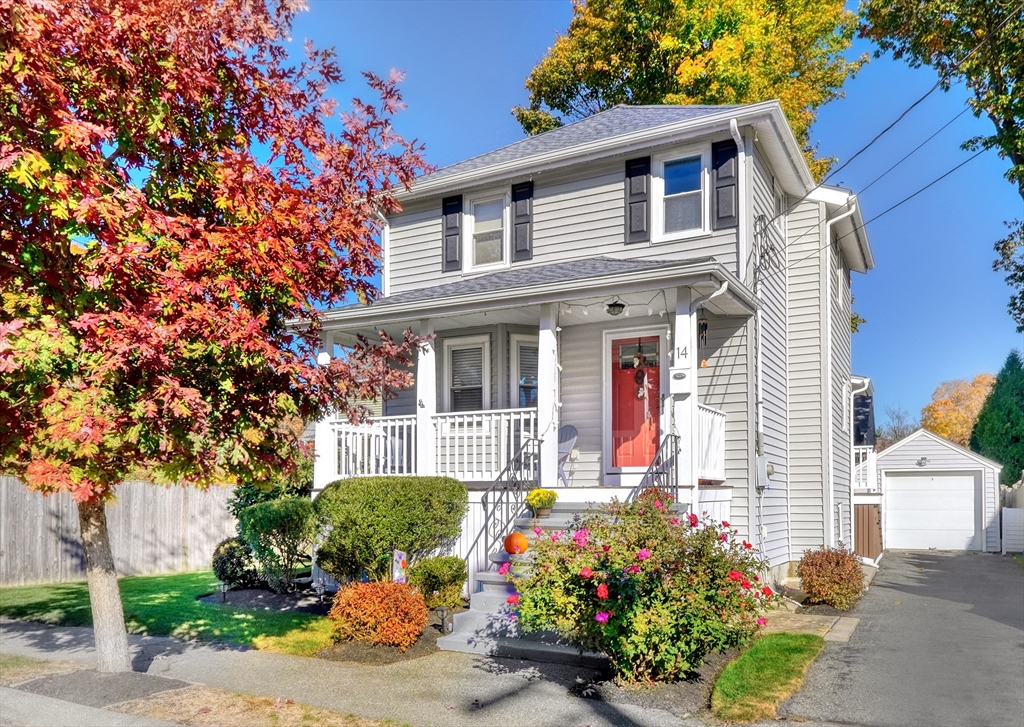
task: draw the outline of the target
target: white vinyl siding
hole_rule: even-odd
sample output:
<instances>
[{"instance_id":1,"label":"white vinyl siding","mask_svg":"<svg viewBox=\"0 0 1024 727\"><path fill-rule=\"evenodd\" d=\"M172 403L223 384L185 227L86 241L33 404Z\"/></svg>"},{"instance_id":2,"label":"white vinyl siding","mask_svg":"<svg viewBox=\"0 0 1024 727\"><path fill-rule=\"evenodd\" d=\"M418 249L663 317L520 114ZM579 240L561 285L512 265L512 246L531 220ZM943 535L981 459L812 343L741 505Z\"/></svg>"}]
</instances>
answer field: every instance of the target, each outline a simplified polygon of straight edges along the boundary
<instances>
[{"instance_id":1,"label":"white vinyl siding","mask_svg":"<svg viewBox=\"0 0 1024 727\"><path fill-rule=\"evenodd\" d=\"M829 247L829 262L832 279L831 289L832 361L831 413L833 477L833 516L836 520L835 527L835 539L851 544L852 514L852 486L850 466L852 456L850 434L845 415L849 407L848 402L851 371L851 353L852 335L850 327L850 271L835 244Z\"/></svg>"}]
</instances>

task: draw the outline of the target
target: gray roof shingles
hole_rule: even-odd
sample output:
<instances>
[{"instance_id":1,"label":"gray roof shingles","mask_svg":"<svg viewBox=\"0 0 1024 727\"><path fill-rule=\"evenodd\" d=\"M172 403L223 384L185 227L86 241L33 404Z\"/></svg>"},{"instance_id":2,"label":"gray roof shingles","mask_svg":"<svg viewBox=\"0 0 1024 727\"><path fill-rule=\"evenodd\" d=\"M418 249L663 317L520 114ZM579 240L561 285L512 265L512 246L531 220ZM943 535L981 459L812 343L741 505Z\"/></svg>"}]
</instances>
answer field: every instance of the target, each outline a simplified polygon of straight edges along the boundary
<instances>
[{"instance_id":1,"label":"gray roof shingles","mask_svg":"<svg viewBox=\"0 0 1024 727\"><path fill-rule=\"evenodd\" d=\"M543 265L517 268L482 275L436 286L409 291L378 300L375 305L385 305L450 298L464 295L489 292L494 293L544 284L579 280L679 264L679 261L651 260L622 260L603 257L590 258ZM686 261L691 263L704 261L700 259ZM358 304L344 308L363 307Z\"/></svg>"},{"instance_id":2,"label":"gray roof shingles","mask_svg":"<svg viewBox=\"0 0 1024 727\"><path fill-rule=\"evenodd\" d=\"M504 147L437 170L421 178L434 180L507 162L511 162L574 146L701 117L737 107L733 106L634 106L618 105L608 110L541 134L524 139Z\"/></svg>"}]
</instances>

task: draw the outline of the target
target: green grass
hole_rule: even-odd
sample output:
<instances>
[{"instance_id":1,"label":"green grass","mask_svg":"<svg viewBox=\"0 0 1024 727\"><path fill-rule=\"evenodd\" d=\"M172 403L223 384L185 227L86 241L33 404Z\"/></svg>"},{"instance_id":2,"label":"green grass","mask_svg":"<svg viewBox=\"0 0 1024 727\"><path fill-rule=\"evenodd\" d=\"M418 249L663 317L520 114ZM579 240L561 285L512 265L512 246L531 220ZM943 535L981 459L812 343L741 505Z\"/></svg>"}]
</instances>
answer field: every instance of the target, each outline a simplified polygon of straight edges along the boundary
<instances>
[{"instance_id":1,"label":"green grass","mask_svg":"<svg viewBox=\"0 0 1024 727\"><path fill-rule=\"evenodd\" d=\"M799 689L807 670L824 646L824 638L811 634L774 633L761 637L747 650L725 667L714 686L711 701L712 712L721 720L738 722L750 722L762 719L774 719L778 705Z\"/></svg>"},{"instance_id":2,"label":"green grass","mask_svg":"<svg viewBox=\"0 0 1024 727\"><path fill-rule=\"evenodd\" d=\"M196 597L218 591L218 581L210 571L167 575L128 577L119 580L127 627L130 633L173 636L180 638L236 644L296 655L310 655L330 645L332 628L328 619L310 614L273 612L223 608L199 602ZM86 582L0 588L0 615L10 618L73 626L91 625L90 604Z\"/></svg>"},{"instance_id":3,"label":"green grass","mask_svg":"<svg viewBox=\"0 0 1024 727\"><path fill-rule=\"evenodd\" d=\"M1024 569L1024 554L1014 554L1012 557L1017 563L1019 565Z\"/></svg>"}]
</instances>

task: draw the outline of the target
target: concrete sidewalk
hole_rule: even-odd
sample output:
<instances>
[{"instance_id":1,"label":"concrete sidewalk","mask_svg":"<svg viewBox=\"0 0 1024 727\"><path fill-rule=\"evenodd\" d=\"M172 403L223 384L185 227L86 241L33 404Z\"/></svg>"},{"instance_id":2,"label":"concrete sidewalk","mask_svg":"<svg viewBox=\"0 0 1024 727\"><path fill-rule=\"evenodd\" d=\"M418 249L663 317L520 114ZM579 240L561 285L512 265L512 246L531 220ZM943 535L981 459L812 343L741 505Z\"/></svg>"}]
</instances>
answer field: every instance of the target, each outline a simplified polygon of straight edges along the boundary
<instances>
[{"instance_id":1,"label":"concrete sidewalk","mask_svg":"<svg viewBox=\"0 0 1024 727\"><path fill-rule=\"evenodd\" d=\"M427 657L384 666L364 666L225 647L186 643L163 637L131 637L134 669L147 673L236 692L289 699L315 707L373 719L388 719L421 727L475 727L498 724L514 724L520 727L557 725L561 727L704 727L704 722L695 718L682 719L664 710L578 698L567 693L581 668L508 659L493 659L452 652L440 652ZM93 664L92 629L48 626L8 621L0 623L0 652L36 658Z\"/></svg>"},{"instance_id":2,"label":"concrete sidewalk","mask_svg":"<svg viewBox=\"0 0 1024 727\"><path fill-rule=\"evenodd\" d=\"M178 727L172 723L119 713L82 705L51 697L6 687L0 687L0 726L5 727Z\"/></svg>"}]
</instances>

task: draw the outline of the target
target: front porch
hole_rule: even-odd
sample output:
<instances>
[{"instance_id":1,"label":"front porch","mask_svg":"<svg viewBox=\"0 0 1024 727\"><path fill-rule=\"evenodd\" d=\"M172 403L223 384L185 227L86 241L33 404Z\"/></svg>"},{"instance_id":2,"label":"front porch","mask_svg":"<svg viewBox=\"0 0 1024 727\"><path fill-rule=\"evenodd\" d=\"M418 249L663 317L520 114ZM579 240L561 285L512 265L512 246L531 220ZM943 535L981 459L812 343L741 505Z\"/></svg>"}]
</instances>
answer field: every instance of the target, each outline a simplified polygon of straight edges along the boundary
<instances>
[{"instance_id":1,"label":"front porch","mask_svg":"<svg viewBox=\"0 0 1024 727\"><path fill-rule=\"evenodd\" d=\"M418 436L419 417L413 415L376 417L355 426L347 420L329 419L318 427L316 447L318 455L317 491L336 479L374 475L434 474L451 477L470 484L492 484L528 440L540 440L537 408L518 408L432 414L425 422L430 429L428 437ZM696 474L698 480L710 483L725 482L725 413L699 403L696 433ZM578 448L560 454L556 469L566 470L568 484L572 485L573 464L578 455ZM540 487L562 486L561 476L550 482L542 481L536 471Z\"/></svg>"}]
</instances>

